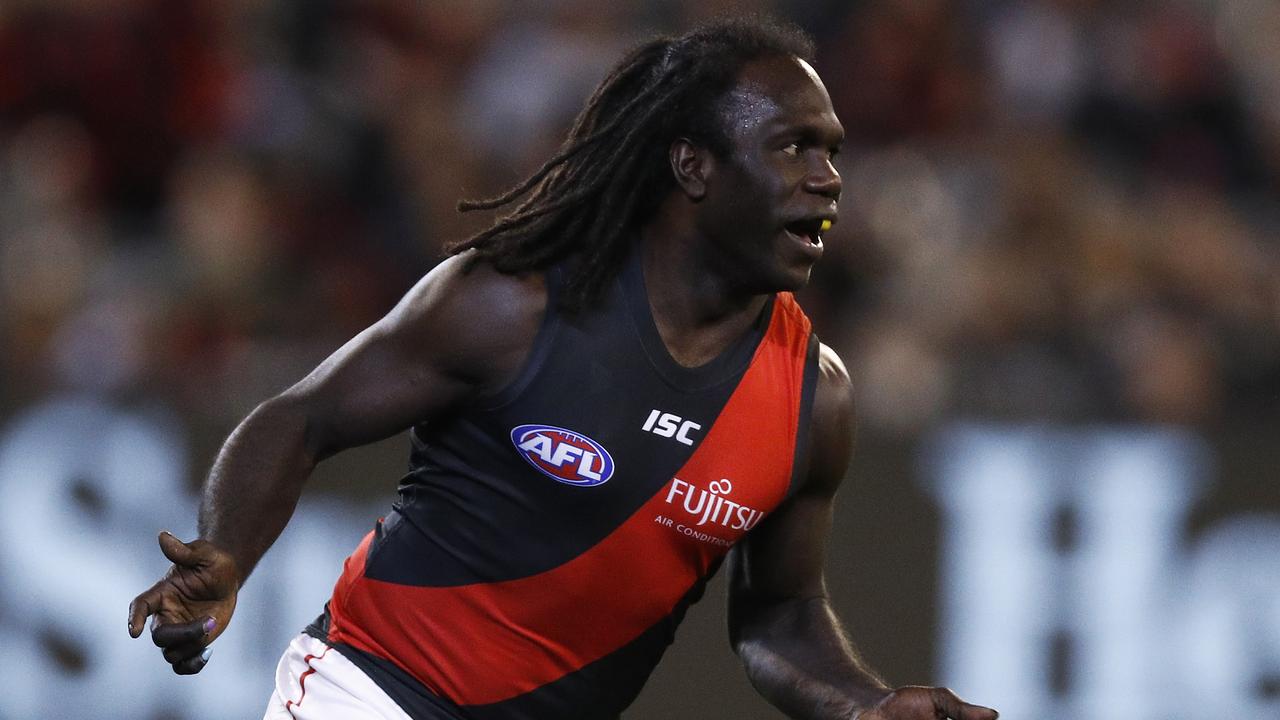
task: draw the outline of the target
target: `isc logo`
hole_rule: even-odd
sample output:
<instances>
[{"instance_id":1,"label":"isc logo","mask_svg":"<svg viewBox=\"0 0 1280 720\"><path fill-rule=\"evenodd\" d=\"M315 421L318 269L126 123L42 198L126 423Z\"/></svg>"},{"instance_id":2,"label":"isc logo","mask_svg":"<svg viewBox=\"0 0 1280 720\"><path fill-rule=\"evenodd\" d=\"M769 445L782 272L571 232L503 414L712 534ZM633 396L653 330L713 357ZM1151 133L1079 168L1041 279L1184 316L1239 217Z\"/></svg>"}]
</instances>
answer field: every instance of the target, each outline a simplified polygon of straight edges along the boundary
<instances>
[{"instance_id":1,"label":"isc logo","mask_svg":"<svg viewBox=\"0 0 1280 720\"><path fill-rule=\"evenodd\" d=\"M580 487L601 485L609 480L614 470L614 463L610 455L599 443L585 436L563 428L538 424L528 424L515 427L511 432L511 440L522 457L537 470L559 482Z\"/></svg>"},{"instance_id":2,"label":"isc logo","mask_svg":"<svg viewBox=\"0 0 1280 720\"><path fill-rule=\"evenodd\" d=\"M687 434L692 430L699 430L703 426L692 421L684 420L679 416L654 409L649 415L642 429L660 436L669 438L674 436L677 441L683 444L693 446L693 441Z\"/></svg>"}]
</instances>

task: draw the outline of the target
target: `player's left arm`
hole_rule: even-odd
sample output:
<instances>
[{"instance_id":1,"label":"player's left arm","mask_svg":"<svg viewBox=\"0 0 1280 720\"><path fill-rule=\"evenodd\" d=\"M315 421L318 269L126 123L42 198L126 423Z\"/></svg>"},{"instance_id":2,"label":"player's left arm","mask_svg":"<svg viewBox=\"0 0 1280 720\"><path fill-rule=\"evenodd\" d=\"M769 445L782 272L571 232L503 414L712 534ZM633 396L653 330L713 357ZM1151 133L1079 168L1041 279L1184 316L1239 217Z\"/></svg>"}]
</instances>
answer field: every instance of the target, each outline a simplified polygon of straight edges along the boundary
<instances>
[{"instance_id":1,"label":"player's left arm","mask_svg":"<svg viewBox=\"0 0 1280 720\"><path fill-rule=\"evenodd\" d=\"M823 573L835 494L848 468L853 449L854 407L850 378L838 356L825 345L820 348L819 375L811 421L808 467L803 469L801 485L790 499L755 529L734 549L729 558L730 587L729 622L731 644L742 659L753 687L791 718L881 720L994 720L995 711L966 703L946 689L910 686L895 689L885 683L860 658L830 606Z\"/></svg>"}]
</instances>

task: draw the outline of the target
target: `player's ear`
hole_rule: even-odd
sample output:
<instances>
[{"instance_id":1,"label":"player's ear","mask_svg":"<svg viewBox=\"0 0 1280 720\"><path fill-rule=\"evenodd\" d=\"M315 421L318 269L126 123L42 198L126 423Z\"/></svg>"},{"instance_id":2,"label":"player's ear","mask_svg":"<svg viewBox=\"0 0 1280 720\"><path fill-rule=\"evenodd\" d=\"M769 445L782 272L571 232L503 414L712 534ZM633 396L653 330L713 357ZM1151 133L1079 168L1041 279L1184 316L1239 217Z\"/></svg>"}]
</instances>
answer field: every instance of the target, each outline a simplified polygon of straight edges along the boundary
<instances>
[{"instance_id":1,"label":"player's ear","mask_svg":"<svg viewBox=\"0 0 1280 720\"><path fill-rule=\"evenodd\" d=\"M669 149L669 163L677 184L686 196L695 203L705 197L707 180L711 172L714 160L710 149L684 137L680 137L673 141Z\"/></svg>"}]
</instances>

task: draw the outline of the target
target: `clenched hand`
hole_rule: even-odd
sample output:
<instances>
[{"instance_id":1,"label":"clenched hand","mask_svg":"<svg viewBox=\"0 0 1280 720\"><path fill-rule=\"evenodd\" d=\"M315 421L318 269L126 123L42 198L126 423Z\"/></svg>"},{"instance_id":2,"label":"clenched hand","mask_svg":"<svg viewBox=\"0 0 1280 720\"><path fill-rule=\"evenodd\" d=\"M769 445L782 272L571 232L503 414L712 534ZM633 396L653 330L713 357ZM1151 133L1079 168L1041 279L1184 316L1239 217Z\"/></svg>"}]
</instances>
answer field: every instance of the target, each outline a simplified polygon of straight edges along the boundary
<instances>
[{"instance_id":1,"label":"clenched hand","mask_svg":"<svg viewBox=\"0 0 1280 720\"><path fill-rule=\"evenodd\" d=\"M145 619L152 615L151 638L177 674L194 674L203 669L209 658L208 646L226 627L234 611L239 584L239 576L235 562L230 555L204 540L184 543L167 531L159 534L160 550L173 564L165 575L150 588L136 597L130 604L128 626L130 635L135 638L141 635Z\"/></svg>"}]
</instances>

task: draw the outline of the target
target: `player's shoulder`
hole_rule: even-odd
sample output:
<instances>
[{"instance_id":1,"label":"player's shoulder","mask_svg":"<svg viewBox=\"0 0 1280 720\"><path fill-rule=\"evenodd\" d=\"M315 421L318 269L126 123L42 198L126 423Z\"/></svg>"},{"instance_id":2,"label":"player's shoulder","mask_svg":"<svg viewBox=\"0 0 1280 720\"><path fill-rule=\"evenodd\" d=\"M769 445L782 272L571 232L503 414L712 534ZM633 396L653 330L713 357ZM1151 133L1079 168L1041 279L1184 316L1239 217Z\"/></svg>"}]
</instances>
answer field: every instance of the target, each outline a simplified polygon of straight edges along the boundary
<instances>
[{"instance_id":1,"label":"player's shoulder","mask_svg":"<svg viewBox=\"0 0 1280 720\"><path fill-rule=\"evenodd\" d=\"M393 314L400 314L399 323L411 327L422 343L444 349L449 363L460 375L479 375L478 380L509 375L512 365L523 359L532 345L547 308L546 276L543 272L511 274L501 272L472 252L465 252L446 259L425 275L405 297Z\"/></svg>"},{"instance_id":2,"label":"player's shoulder","mask_svg":"<svg viewBox=\"0 0 1280 720\"><path fill-rule=\"evenodd\" d=\"M809 466L806 481L806 490L827 496L834 495L847 470L852 453L856 422L855 417L853 385L848 370L837 353L826 344L820 344L818 355L818 376L810 425L810 441Z\"/></svg>"},{"instance_id":3,"label":"player's shoulder","mask_svg":"<svg viewBox=\"0 0 1280 720\"><path fill-rule=\"evenodd\" d=\"M831 347L823 343L819 343L818 358L818 379L815 398L815 413L824 412L829 417L816 419L833 419L830 414L852 417L854 406L853 385L850 375L842 359Z\"/></svg>"},{"instance_id":4,"label":"player's shoulder","mask_svg":"<svg viewBox=\"0 0 1280 720\"><path fill-rule=\"evenodd\" d=\"M425 275L407 297L416 310L440 314L458 314L477 322L493 322L516 321L533 316L540 316L545 309L547 295L545 273L535 272L512 274L499 271L490 262L471 251L448 257Z\"/></svg>"}]
</instances>

